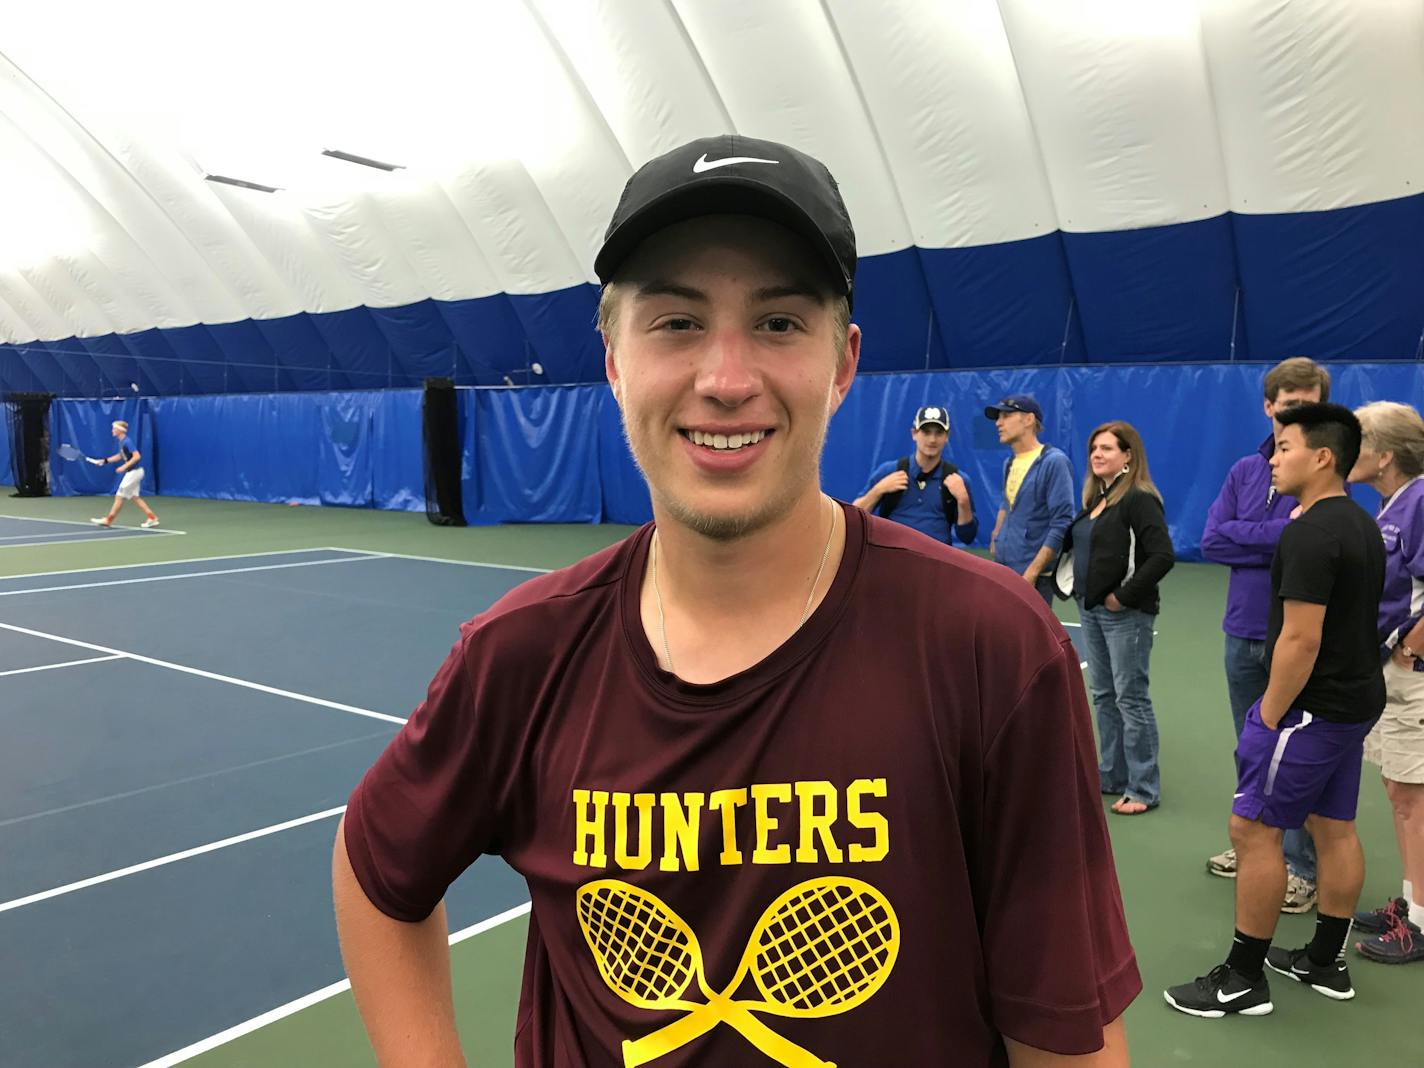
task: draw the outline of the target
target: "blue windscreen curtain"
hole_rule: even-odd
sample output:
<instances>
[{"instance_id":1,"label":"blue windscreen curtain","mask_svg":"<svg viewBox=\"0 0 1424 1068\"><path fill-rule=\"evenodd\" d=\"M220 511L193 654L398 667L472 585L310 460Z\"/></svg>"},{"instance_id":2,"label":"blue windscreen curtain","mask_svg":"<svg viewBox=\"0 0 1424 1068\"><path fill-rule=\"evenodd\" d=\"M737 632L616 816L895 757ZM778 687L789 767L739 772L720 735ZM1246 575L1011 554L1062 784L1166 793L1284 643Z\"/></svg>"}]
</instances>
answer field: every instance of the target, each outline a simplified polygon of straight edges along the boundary
<instances>
[{"instance_id":1,"label":"blue windscreen curtain","mask_svg":"<svg viewBox=\"0 0 1424 1068\"><path fill-rule=\"evenodd\" d=\"M57 496L115 494L122 477L117 472L117 465L95 466L82 460L68 461L59 458L58 449L61 444L71 444L90 457L103 458L116 454L117 444L111 433L111 422L121 419L129 424L129 438L141 454L139 466L145 471L139 495L158 493L157 470L154 453L150 402L136 398L107 401L54 400L50 408L50 438L51 494Z\"/></svg>"},{"instance_id":2,"label":"blue windscreen curtain","mask_svg":"<svg viewBox=\"0 0 1424 1068\"><path fill-rule=\"evenodd\" d=\"M464 432L463 503L467 522L473 525L515 522L597 523L603 512L599 475L599 413L605 386L579 386L508 390L460 390L459 403Z\"/></svg>"},{"instance_id":3,"label":"blue windscreen curtain","mask_svg":"<svg viewBox=\"0 0 1424 1068\"><path fill-rule=\"evenodd\" d=\"M848 501L863 492L873 467L911 452L910 421L917 406L946 406L953 421L947 454L970 482L981 521L981 544L985 544L1002 501L1001 478L1007 453L982 409L1009 394L1032 393L1045 408L1043 439L1066 450L1081 481L1090 432L1105 422L1122 418L1140 430L1152 476L1163 493L1171 535L1181 559L1196 560L1206 513L1233 461L1259 446L1271 429L1262 409L1265 364L1165 365L1145 364L860 375L833 420L823 453L822 480L827 492ZM170 495L421 510L425 506L420 390L339 393L227 395L113 403L59 400L52 409L52 437L91 449L107 443L109 420L122 416L138 426L140 447L157 458L159 490ZM652 517L648 491L626 445L618 409L606 386L459 390L465 517L474 524L518 522L641 523ZM1352 407L1378 398L1418 403L1424 396L1424 363L1391 361L1332 365L1332 399ZM55 461L57 492L109 494L118 483L111 471Z\"/></svg>"},{"instance_id":4,"label":"blue windscreen curtain","mask_svg":"<svg viewBox=\"0 0 1424 1068\"><path fill-rule=\"evenodd\" d=\"M11 427L8 406L0 404L0 485L11 486L17 481L13 466L13 461L11 439Z\"/></svg>"},{"instance_id":5,"label":"blue windscreen curtain","mask_svg":"<svg viewBox=\"0 0 1424 1068\"><path fill-rule=\"evenodd\" d=\"M153 403L163 491L170 495L233 500L370 507L411 511L425 509L419 389L375 392L270 394L167 398Z\"/></svg>"}]
</instances>

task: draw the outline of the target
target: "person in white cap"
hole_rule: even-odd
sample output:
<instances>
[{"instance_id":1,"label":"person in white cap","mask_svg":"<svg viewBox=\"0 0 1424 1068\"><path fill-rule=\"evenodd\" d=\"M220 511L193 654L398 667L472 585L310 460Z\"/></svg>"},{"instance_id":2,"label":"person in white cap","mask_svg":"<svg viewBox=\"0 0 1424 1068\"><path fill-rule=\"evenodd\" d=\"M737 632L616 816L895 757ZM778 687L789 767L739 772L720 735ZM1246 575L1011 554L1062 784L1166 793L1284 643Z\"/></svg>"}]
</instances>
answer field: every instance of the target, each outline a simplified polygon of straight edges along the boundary
<instances>
[{"instance_id":1,"label":"person in white cap","mask_svg":"<svg viewBox=\"0 0 1424 1068\"><path fill-rule=\"evenodd\" d=\"M911 436L916 448L912 455L883 463L872 472L866 490L852 503L885 518L892 518L942 543L953 544L956 538L964 547L972 544L977 536L978 524L967 482L956 466L944 456L951 430L949 413L942 405L918 408L913 419Z\"/></svg>"},{"instance_id":2,"label":"person in white cap","mask_svg":"<svg viewBox=\"0 0 1424 1068\"><path fill-rule=\"evenodd\" d=\"M144 529L159 526L159 519L139 494L145 471L141 465L142 453L128 437L129 424L123 420L115 420L111 425L111 433L117 442L118 452L102 460L104 464L114 463L119 465L117 469L122 477L111 508L106 516L93 518L91 522L102 527L110 527L126 500L132 500L145 515L145 520L140 524Z\"/></svg>"}]
</instances>

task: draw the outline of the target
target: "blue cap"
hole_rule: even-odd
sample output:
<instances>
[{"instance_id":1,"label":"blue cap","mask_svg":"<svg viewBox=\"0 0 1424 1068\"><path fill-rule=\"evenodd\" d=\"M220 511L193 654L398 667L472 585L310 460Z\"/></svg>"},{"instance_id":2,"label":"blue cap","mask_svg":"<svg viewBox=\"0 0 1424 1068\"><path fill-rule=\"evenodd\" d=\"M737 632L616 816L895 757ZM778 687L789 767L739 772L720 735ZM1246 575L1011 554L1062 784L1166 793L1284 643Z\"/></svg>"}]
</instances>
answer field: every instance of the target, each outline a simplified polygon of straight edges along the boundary
<instances>
[{"instance_id":1,"label":"blue cap","mask_svg":"<svg viewBox=\"0 0 1424 1068\"><path fill-rule=\"evenodd\" d=\"M927 425L938 425L947 432L950 427L949 415L946 408L935 406L928 406L917 409L913 423L913 429L918 430Z\"/></svg>"},{"instance_id":2,"label":"blue cap","mask_svg":"<svg viewBox=\"0 0 1424 1068\"><path fill-rule=\"evenodd\" d=\"M987 419L996 420L1002 412L1021 412L1031 414L1041 421L1043 420L1043 411L1040 405L1032 395L1023 394L1007 396L997 404L988 406L983 410Z\"/></svg>"}]
</instances>

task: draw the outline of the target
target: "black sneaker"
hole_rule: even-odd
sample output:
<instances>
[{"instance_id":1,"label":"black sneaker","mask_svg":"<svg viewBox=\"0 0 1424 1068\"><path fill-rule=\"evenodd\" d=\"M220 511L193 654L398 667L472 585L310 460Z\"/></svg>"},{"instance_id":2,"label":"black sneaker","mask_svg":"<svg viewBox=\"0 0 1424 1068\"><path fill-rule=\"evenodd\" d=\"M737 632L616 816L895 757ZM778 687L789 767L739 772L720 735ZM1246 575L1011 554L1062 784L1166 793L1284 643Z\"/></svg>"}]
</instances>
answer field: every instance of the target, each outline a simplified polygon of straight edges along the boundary
<instances>
[{"instance_id":1,"label":"black sneaker","mask_svg":"<svg viewBox=\"0 0 1424 1068\"><path fill-rule=\"evenodd\" d=\"M1215 968L1206 976L1164 991L1164 998L1169 1005L1182 1012L1204 1018L1219 1018L1232 1013L1251 1016L1266 1015L1273 1011L1268 982L1264 976L1254 981L1242 975L1223 963Z\"/></svg>"},{"instance_id":2,"label":"black sneaker","mask_svg":"<svg viewBox=\"0 0 1424 1068\"><path fill-rule=\"evenodd\" d=\"M1383 934L1391 930L1397 918L1408 918L1408 905L1403 897L1397 897L1385 905L1368 912L1362 911L1354 913L1352 924L1353 931L1371 935Z\"/></svg>"},{"instance_id":3,"label":"black sneaker","mask_svg":"<svg viewBox=\"0 0 1424 1068\"><path fill-rule=\"evenodd\" d=\"M1334 1000L1349 1000L1355 996L1347 965L1342 959L1325 966L1318 966L1311 960L1305 947L1293 950L1273 947L1268 951L1266 962L1271 969L1296 981L1307 985L1317 992Z\"/></svg>"}]
</instances>

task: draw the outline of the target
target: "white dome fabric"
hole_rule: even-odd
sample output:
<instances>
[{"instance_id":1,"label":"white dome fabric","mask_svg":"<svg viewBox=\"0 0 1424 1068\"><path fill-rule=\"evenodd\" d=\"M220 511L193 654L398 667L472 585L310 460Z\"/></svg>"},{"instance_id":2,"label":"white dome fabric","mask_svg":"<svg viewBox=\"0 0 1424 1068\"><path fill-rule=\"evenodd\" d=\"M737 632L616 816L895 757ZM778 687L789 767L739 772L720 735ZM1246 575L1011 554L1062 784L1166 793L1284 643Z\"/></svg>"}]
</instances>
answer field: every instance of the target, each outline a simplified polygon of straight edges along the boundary
<instances>
[{"instance_id":1,"label":"white dome fabric","mask_svg":"<svg viewBox=\"0 0 1424 1068\"><path fill-rule=\"evenodd\" d=\"M93 396L136 385L145 393L409 386L432 374L478 384L598 381L592 259L624 180L641 161L695 136L734 131L791 143L824 159L840 182L857 228L862 259L857 303L868 371L1119 362L1265 360L1300 352L1324 358L1417 359L1424 344L1424 6L1415 0L892 0L501 0L364 4L250 2L237 9L159 1L103 8L60 1L7 14L0 79L0 388ZM328 148L401 165L390 173L321 155ZM277 188L274 193L204 181L205 173Z\"/></svg>"}]
</instances>

